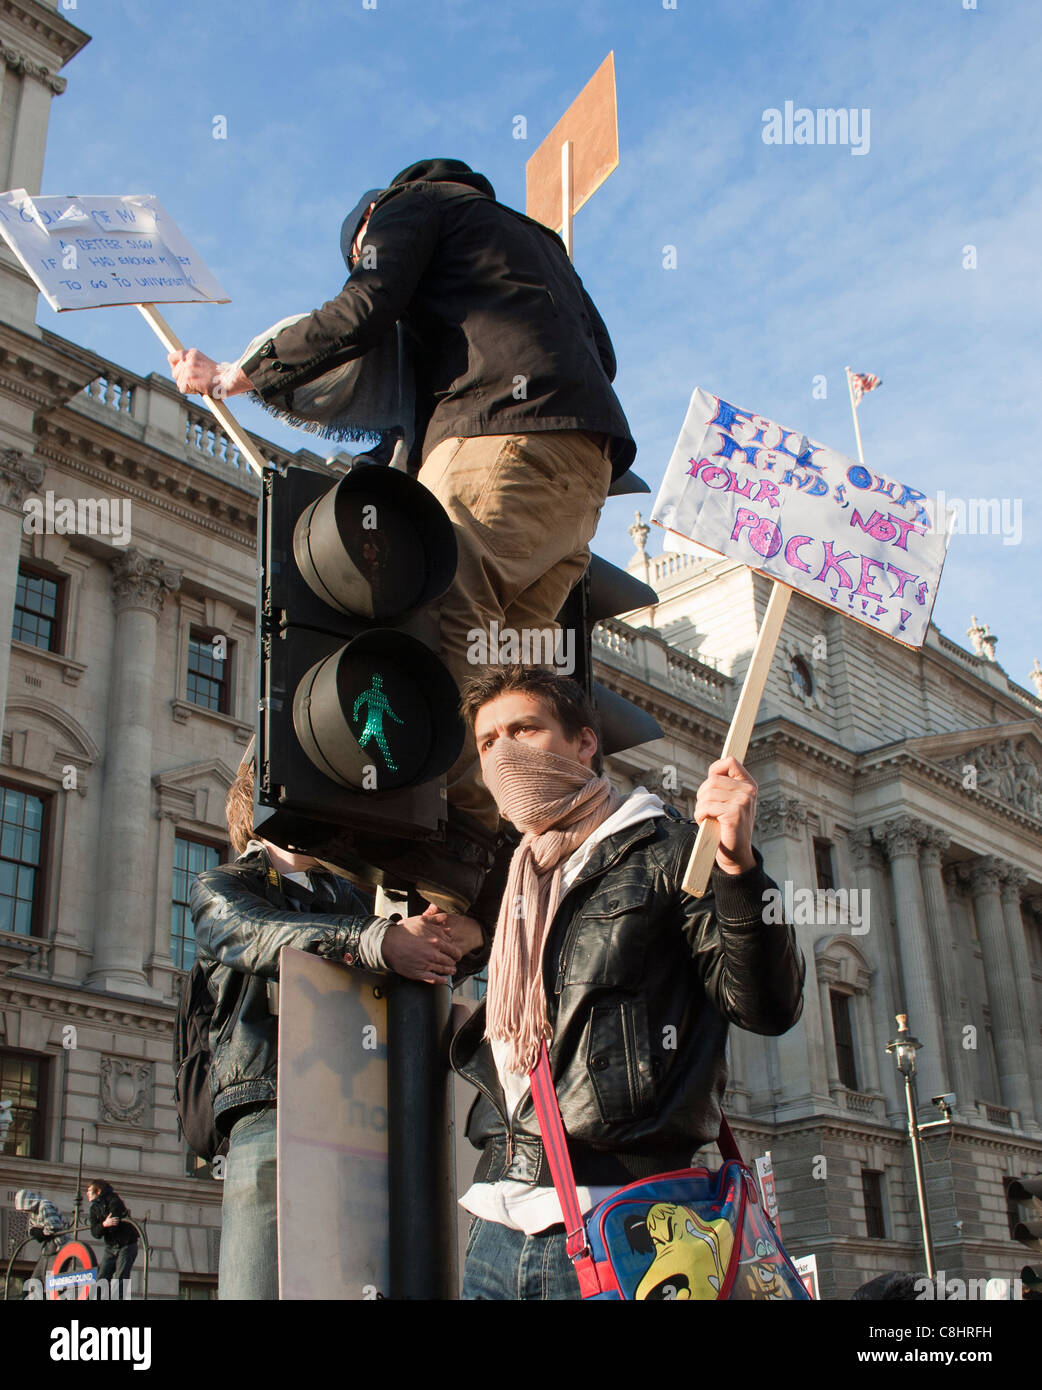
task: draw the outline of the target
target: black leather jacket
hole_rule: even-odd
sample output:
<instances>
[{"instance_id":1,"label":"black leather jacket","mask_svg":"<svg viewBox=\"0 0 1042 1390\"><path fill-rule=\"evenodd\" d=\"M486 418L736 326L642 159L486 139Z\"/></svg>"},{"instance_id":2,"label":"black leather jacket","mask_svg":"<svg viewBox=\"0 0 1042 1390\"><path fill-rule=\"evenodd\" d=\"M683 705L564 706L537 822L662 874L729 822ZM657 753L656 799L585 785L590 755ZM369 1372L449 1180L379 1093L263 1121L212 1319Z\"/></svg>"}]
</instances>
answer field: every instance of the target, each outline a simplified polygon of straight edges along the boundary
<instances>
[{"instance_id":1,"label":"black leather jacket","mask_svg":"<svg viewBox=\"0 0 1042 1390\"><path fill-rule=\"evenodd\" d=\"M697 900L680 889L697 827L671 811L669 818L650 818L601 841L558 907L545 950L543 975L551 1028L550 1061L577 1182L615 1184L688 1164L694 1151L717 1136L726 1081L725 1043L729 1023L766 1036L785 1033L801 1015L804 963L790 925L763 923L763 893L774 887L761 863L738 877L714 869L709 893ZM520 1102L507 1129L503 1095L488 1042L484 1041L484 1003L455 1035L450 1053L454 1069L480 1089L466 1125L468 1138L484 1152L475 1179L551 1184L529 1091Z\"/></svg>"},{"instance_id":2,"label":"black leather jacket","mask_svg":"<svg viewBox=\"0 0 1042 1390\"><path fill-rule=\"evenodd\" d=\"M211 1062L210 1083L218 1128L227 1131L233 1110L241 1106L276 1099L278 1018L269 1001L268 983L277 980L280 948L289 945L349 964L357 963L359 937L367 926L381 919L368 914L362 897L347 881L330 873L320 874L335 896L318 902L327 911L313 913L310 893L276 873L262 849L236 861L198 874L191 888L190 905L196 932L197 957L208 974L207 984L215 1002L210 1031Z\"/></svg>"},{"instance_id":3,"label":"black leather jacket","mask_svg":"<svg viewBox=\"0 0 1042 1390\"><path fill-rule=\"evenodd\" d=\"M429 419L422 451L423 459L445 438L577 429L611 436L614 477L633 462L636 447L612 385L617 366L609 335L556 233L495 200L489 182L456 161L426 161L405 171L379 198L368 225L364 245L375 253L375 265L363 258L337 296L266 343L242 367L264 401L292 410L292 390L377 345L400 318L414 346L420 415Z\"/></svg>"},{"instance_id":4,"label":"black leather jacket","mask_svg":"<svg viewBox=\"0 0 1042 1390\"><path fill-rule=\"evenodd\" d=\"M122 1248L138 1241L138 1233L135 1227L123 1218L129 1217L129 1212L122 1200L109 1184L105 1184L99 1197L90 1204L89 1213L89 1220L92 1237L103 1241L108 1248ZM102 1223L109 1216L116 1216L118 1224L112 1227L105 1227Z\"/></svg>"}]
</instances>

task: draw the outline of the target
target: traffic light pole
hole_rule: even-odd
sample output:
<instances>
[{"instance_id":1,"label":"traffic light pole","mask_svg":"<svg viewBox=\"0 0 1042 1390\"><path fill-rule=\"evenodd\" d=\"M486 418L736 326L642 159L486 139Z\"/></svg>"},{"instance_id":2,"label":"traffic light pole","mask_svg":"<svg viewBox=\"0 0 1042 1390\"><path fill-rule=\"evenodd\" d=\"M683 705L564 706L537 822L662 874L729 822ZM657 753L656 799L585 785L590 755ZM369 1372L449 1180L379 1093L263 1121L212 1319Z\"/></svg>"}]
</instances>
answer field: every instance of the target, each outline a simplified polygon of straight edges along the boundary
<instances>
[{"instance_id":1,"label":"traffic light pole","mask_svg":"<svg viewBox=\"0 0 1042 1390\"><path fill-rule=\"evenodd\" d=\"M388 1139L390 1298L401 1300L451 1300L457 1297L456 1210L450 1141L451 1091L447 1052L450 1033L451 989L396 977L388 993ZM408 915L418 915L426 904L416 893L409 893Z\"/></svg>"}]
</instances>

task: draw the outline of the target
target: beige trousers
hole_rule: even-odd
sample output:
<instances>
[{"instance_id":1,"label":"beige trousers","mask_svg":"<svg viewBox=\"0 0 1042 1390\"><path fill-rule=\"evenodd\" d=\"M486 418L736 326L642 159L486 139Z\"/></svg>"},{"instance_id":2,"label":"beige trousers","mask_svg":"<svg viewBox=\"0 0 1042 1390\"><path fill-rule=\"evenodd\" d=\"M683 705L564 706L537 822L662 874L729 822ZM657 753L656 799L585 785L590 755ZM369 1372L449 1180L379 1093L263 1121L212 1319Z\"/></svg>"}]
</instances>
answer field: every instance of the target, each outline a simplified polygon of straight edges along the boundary
<instances>
[{"instance_id":1,"label":"beige trousers","mask_svg":"<svg viewBox=\"0 0 1042 1390\"><path fill-rule=\"evenodd\" d=\"M607 437L577 431L552 431L527 434L448 439L434 449L419 472L419 479L441 502L454 525L459 551L457 576L441 607L442 659L460 687L489 664L494 664L503 645L490 640L494 634L534 632L550 628L571 589L589 563L588 543L594 534L611 479ZM470 730L462 755L448 774L448 801L494 829L499 815L483 783Z\"/></svg>"}]
</instances>

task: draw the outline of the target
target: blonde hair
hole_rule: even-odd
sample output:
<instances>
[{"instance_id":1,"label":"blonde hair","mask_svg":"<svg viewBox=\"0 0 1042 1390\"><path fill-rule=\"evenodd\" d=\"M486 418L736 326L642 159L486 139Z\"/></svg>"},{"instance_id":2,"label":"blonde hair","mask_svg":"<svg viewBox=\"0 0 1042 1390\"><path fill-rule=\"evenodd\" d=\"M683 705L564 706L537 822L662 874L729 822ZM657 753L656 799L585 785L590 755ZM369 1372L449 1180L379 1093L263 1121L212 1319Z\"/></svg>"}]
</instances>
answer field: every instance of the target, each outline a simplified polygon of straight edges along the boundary
<instances>
[{"instance_id":1,"label":"blonde hair","mask_svg":"<svg viewBox=\"0 0 1042 1390\"><path fill-rule=\"evenodd\" d=\"M253 819L254 772L252 757L244 759L226 797L225 810L231 844L237 855L244 853L254 832Z\"/></svg>"}]
</instances>

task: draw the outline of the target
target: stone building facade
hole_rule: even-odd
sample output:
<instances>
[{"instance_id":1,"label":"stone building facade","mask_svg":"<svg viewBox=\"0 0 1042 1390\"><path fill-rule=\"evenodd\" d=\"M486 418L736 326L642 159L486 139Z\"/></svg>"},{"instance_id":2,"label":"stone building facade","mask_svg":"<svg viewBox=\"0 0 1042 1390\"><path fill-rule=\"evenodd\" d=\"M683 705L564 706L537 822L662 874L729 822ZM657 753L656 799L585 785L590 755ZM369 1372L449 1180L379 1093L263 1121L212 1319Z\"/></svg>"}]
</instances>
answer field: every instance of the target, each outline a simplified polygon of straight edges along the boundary
<instances>
[{"instance_id":1,"label":"stone building facade","mask_svg":"<svg viewBox=\"0 0 1042 1390\"><path fill-rule=\"evenodd\" d=\"M876 1273L924 1268L902 1080L886 1049L902 1012L921 1044L916 1077L922 1124L942 1117L930 1098L954 1093L951 1125L924 1138L926 1183L937 1267L963 1279L1014 1278L1029 1256L1011 1237L1003 1178L1042 1170L1042 699L1011 681L994 659L994 638L971 655L932 628L922 650L912 651L794 594L746 761L759 786L756 838L808 961L803 1017L785 1037L769 1040L732 1030L728 1112L748 1152L770 1150L780 1193L782 1232L793 1253L816 1253L824 1297L845 1297ZM668 739L625 754L627 783L654 783L688 806L709 762L717 755L768 597L769 583L742 566L707 553L646 555L647 528L637 519L632 571L655 587L660 603L599 630L601 657L614 683L656 713Z\"/></svg>"},{"instance_id":2,"label":"stone building facade","mask_svg":"<svg viewBox=\"0 0 1042 1390\"><path fill-rule=\"evenodd\" d=\"M172 1027L176 992L193 947L185 906L191 873L228 855L222 803L254 718L257 481L209 415L183 399L165 375L138 376L36 325L36 291L6 249L0 249L0 693L0 1095L14 1103L14 1123L0 1152L0 1245L5 1257L21 1231L13 1191L32 1186L71 1212L81 1141L85 1174L108 1176L149 1232L151 1298L209 1296L216 1282L221 1190L178 1142L172 1099ZM1042 701L1006 678L986 640L973 655L932 630L923 651L911 652L795 596L746 762L760 785L757 840L795 921L808 968L804 1018L781 1040L732 1032L728 1111L747 1157L770 1149L778 1182L782 1231L793 1253L816 1253L824 1297L844 1297L875 1272L923 1267L901 1092L885 1046L901 1010L920 1039L919 1096L955 1093L953 1128L927 1140L928 1194L940 1268L968 1277L1015 1274L1025 1253L1010 1240L1002 1178L1042 1168ZM637 521L632 570L657 589L659 604L597 629L598 678L655 714L666 737L613 758L610 772L620 787L650 785L685 810L722 744L767 597L764 580L720 558L646 554L647 528ZM65 88L59 72L87 37L41 0L4 0L0 22L0 185L38 190L50 100ZM302 449L291 461L329 471L320 457ZM259 439L267 459L284 464L290 456ZM28 527L27 501L44 522Z\"/></svg>"}]
</instances>

